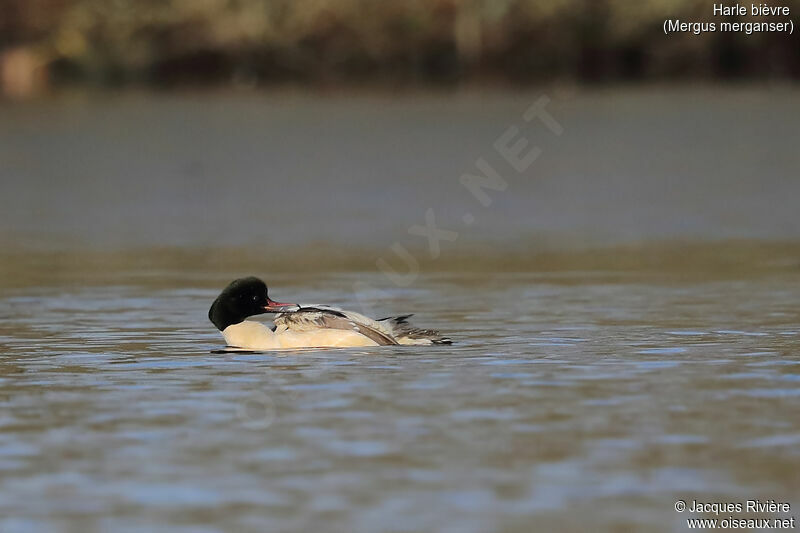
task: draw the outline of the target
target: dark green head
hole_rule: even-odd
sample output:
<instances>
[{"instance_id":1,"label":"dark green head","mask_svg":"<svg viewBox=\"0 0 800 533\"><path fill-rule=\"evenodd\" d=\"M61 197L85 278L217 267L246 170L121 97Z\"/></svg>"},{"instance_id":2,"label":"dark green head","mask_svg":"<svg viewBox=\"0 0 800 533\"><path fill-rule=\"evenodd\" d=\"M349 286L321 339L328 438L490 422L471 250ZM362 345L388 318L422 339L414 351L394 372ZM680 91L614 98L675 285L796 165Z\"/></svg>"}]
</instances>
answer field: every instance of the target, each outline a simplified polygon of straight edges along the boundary
<instances>
[{"instance_id":1,"label":"dark green head","mask_svg":"<svg viewBox=\"0 0 800 533\"><path fill-rule=\"evenodd\" d=\"M243 321L250 316L267 313L275 313L296 311L299 305L276 302L269 298L267 285L261 280L255 277L247 277L234 280L223 290L213 303L208 314L210 320L221 332L229 326Z\"/></svg>"}]
</instances>

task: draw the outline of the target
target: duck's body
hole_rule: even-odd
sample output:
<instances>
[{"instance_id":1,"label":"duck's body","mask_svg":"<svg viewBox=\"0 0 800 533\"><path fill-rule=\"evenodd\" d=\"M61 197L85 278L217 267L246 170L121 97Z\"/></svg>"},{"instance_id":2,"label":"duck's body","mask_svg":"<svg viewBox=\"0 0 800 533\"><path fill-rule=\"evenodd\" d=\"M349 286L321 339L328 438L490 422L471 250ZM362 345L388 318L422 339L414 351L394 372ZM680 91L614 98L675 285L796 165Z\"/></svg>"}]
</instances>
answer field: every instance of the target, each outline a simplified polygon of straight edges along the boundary
<instances>
[{"instance_id":1,"label":"duck's body","mask_svg":"<svg viewBox=\"0 0 800 533\"><path fill-rule=\"evenodd\" d=\"M408 315L374 320L361 314L323 305L280 304L269 299L266 285L256 278L246 278L232 282L216 300L209 311L209 317L222 333L229 346L242 349L261 350L325 347L357 347L387 345L415 345L450 344L451 340L432 330L425 330L412 327L407 321ZM266 312L277 312L274 329L244 318Z\"/></svg>"},{"instance_id":2,"label":"duck's body","mask_svg":"<svg viewBox=\"0 0 800 533\"><path fill-rule=\"evenodd\" d=\"M313 331L293 331L289 330L275 331L263 324L255 321L246 320L240 323L229 326L222 332L228 346L238 348L261 351L266 350L307 348L316 347L350 347L373 346L378 344L357 332L331 329L320 329Z\"/></svg>"}]
</instances>

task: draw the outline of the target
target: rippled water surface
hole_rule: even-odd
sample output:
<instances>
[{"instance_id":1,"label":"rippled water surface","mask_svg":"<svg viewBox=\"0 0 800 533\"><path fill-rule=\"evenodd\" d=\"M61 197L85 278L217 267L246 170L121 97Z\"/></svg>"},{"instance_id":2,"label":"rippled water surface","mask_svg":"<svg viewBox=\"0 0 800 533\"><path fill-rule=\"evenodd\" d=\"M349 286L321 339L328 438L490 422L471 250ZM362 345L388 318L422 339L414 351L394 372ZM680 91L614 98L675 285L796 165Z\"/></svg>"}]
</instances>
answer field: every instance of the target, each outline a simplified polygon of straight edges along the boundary
<instances>
[{"instance_id":1,"label":"rippled water surface","mask_svg":"<svg viewBox=\"0 0 800 533\"><path fill-rule=\"evenodd\" d=\"M674 511L675 500L718 502L771 499L792 504L792 514L800 519L800 150L800 92L793 88L573 91L569 87L547 91L550 112L564 129L560 137L521 116L543 91L425 95L143 94L73 96L0 108L0 533L172 531L201 532L468 533L550 531L686 531L686 515ZM205 317L213 298L233 277L261 275L277 300L328 303L380 316L414 312L417 325L440 329L457 340L454 346L319 350L276 353L223 353L223 339ZM506 131L517 131L542 153L528 171L516 172L492 147ZM481 203L459 182L483 157L508 181L506 190L488 190L491 203ZM401 270L398 245L414 258L408 284L378 272L378 258ZM436 250L427 239L430 212L444 234Z\"/></svg>"},{"instance_id":2,"label":"rippled water surface","mask_svg":"<svg viewBox=\"0 0 800 533\"><path fill-rule=\"evenodd\" d=\"M350 288L355 280L379 281L372 274L338 274L299 280L284 275L272 279L273 295L403 311L417 310L417 322L449 332L458 342L451 347L392 347L276 353L216 354L223 341L204 316L222 280L213 274L173 289L125 280L93 287L7 289L2 296L0 379L4 409L0 418L0 513L3 531L58 530L314 531L528 531L533 528L618 529L629 527L670 530L683 528L672 506L678 497L725 501L759 497L795 501L800 491L800 361L798 357L800 277L786 272L743 280L672 280L633 274L575 272L556 275L431 275L381 301L357 301Z\"/></svg>"}]
</instances>

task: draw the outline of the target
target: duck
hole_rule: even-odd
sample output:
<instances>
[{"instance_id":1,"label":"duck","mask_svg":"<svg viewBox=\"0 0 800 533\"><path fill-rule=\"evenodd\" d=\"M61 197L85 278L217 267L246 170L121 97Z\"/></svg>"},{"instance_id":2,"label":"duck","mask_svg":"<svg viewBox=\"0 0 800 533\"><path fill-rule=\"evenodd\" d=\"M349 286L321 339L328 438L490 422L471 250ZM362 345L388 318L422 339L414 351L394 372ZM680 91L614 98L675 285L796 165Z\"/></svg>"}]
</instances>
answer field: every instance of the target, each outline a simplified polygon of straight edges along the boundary
<instances>
[{"instance_id":1,"label":"duck","mask_svg":"<svg viewBox=\"0 0 800 533\"><path fill-rule=\"evenodd\" d=\"M267 284L259 278L252 276L233 280L215 299L208 312L209 321L221 332L229 348L258 351L287 349L343 347L357 347L395 345L433 345L452 344L451 339L442 335L438 331L413 327L408 321L412 314L388 317L376 320L361 314L326 305L283 303L270 299ZM247 318L268 313L275 313L273 328Z\"/></svg>"}]
</instances>

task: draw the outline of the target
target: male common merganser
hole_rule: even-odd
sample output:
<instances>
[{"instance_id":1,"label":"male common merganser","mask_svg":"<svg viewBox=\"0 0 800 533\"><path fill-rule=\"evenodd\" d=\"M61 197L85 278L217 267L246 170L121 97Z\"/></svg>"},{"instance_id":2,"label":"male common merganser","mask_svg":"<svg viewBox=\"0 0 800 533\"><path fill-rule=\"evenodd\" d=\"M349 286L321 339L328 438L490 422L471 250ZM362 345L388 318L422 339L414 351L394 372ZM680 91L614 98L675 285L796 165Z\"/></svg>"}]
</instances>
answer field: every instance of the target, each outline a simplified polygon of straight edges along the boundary
<instances>
[{"instance_id":1,"label":"male common merganser","mask_svg":"<svg viewBox=\"0 0 800 533\"><path fill-rule=\"evenodd\" d=\"M255 276L235 280L226 287L213 303L208 314L210 320L222 333L228 345L232 347L253 350L268 350L285 348L336 347L351 347L385 345L416 345L451 344L451 339L440 335L437 331L414 328L406 320L412 315L406 315L374 320L358 313L323 305L303 305L275 302L269 298L267 285ZM278 313L274 319L275 327L270 329L262 323L245 320L248 317L265 313Z\"/></svg>"}]
</instances>

